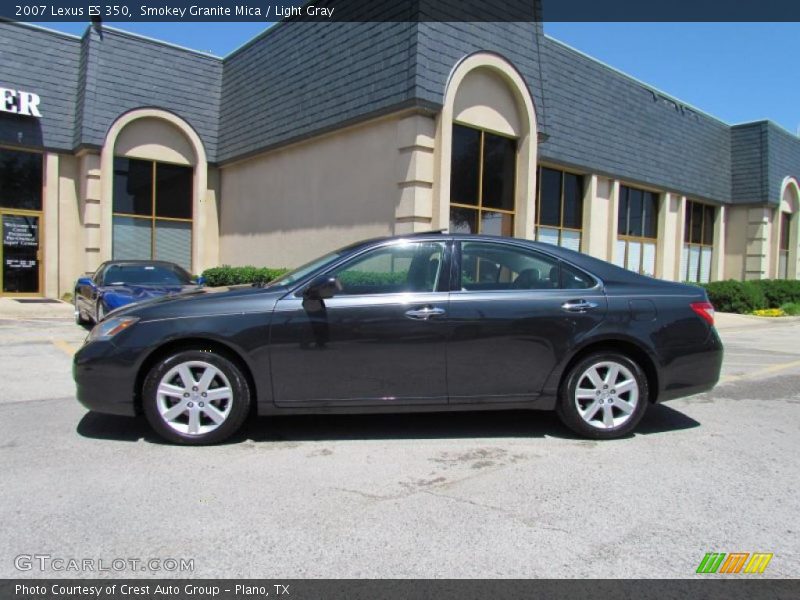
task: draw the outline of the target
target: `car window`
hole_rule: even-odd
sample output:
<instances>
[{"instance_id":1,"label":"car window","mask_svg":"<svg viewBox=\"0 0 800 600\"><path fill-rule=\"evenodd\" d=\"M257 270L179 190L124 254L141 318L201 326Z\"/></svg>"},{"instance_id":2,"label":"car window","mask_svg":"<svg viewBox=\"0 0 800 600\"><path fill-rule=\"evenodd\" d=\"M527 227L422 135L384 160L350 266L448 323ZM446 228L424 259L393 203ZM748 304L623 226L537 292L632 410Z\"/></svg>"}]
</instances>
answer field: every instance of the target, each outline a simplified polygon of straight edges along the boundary
<instances>
[{"instance_id":1,"label":"car window","mask_svg":"<svg viewBox=\"0 0 800 600\"><path fill-rule=\"evenodd\" d=\"M106 266L105 264L101 264L92 276L92 281L97 285L102 285L102 278L103 272Z\"/></svg>"},{"instance_id":2,"label":"car window","mask_svg":"<svg viewBox=\"0 0 800 600\"><path fill-rule=\"evenodd\" d=\"M158 265L110 265L104 275L104 285L110 286L117 285L186 285L191 283L191 277L185 272L178 268Z\"/></svg>"},{"instance_id":3,"label":"car window","mask_svg":"<svg viewBox=\"0 0 800 600\"><path fill-rule=\"evenodd\" d=\"M343 289L336 295L343 294L352 295L415 292L431 292L438 289L442 270L445 246L444 242L406 242L382 247L366 253L338 268L331 273L339 279Z\"/></svg>"},{"instance_id":4,"label":"car window","mask_svg":"<svg viewBox=\"0 0 800 600\"><path fill-rule=\"evenodd\" d=\"M556 259L534 251L508 245L482 242L464 242L462 246L461 271L461 289L481 291L511 290L554 289L568 288L575 289L584 289L594 286L592 278Z\"/></svg>"}]
</instances>

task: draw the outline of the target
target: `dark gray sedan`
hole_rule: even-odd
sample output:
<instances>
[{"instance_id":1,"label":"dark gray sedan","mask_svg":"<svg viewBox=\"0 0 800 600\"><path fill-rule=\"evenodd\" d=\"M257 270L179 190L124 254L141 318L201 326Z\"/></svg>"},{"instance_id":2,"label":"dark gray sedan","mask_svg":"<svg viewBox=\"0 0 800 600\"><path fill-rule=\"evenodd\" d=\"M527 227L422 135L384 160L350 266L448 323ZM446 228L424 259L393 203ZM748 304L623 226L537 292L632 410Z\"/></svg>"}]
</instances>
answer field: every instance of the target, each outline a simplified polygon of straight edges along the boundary
<instances>
[{"instance_id":1,"label":"dark gray sedan","mask_svg":"<svg viewBox=\"0 0 800 600\"><path fill-rule=\"evenodd\" d=\"M320 258L267 285L212 290L146 301L111 312L93 331L75 358L74 371L80 402L93 411L122 415L144 413L157 433L176 443L205 444L222 441L239 429L253 404L259 414L537 409L556 410L566 425L582 436L612 439L632 432L650 404L710 390L719 379L723 350L714 325L714 311L702 288L644 277L592 257L554 246L510 238L432 233L360 242Z\"/></svg>"}]
</instances>

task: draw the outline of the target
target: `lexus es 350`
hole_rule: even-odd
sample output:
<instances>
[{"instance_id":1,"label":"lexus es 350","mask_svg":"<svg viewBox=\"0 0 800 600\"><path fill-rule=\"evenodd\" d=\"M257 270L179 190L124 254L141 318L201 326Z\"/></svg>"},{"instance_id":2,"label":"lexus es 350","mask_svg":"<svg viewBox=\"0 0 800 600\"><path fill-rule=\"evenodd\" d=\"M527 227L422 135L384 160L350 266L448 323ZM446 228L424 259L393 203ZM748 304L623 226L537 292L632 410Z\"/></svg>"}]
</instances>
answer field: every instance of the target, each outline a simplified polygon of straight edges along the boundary
<instances>
[{"instance_id":1,"label":"lexus es 350","mask_svg":"<svg viewBox=\"0 0 800 600\"><path fill-rule=\"evenodd\" d=\"M177 444L208 444L223 441L241 427L252 406L260 415L521 409L556 410L563 422L578 434L593 438L614 438L631 433L651 404L710 390L719 379L723 349L714 325L714 310L702 288L641 276L592 257L555 246L509 238L433 233L362 241L320 258L266 285L208 289L145 301L110 312L92 331L73 361L79 400L90 410L119 415L144 414L156 433Z\"/></svg>"}]
</instances>

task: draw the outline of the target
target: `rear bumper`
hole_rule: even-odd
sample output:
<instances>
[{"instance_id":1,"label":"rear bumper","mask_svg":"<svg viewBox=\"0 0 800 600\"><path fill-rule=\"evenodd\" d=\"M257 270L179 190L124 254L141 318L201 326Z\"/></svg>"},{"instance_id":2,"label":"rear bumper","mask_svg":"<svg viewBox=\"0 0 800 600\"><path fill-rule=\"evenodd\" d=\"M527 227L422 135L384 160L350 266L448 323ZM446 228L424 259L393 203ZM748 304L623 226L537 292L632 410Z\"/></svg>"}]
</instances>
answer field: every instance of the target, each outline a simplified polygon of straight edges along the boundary
<instances>
[{"instance_id":1,"label":"rear bumper","mask_svg":"<svg viewBox=\"0 0 800 600\"><path fill-rule=\"evenodd\" d=\"M118 349L108 341L96 341L85 345L76 353L73 363L73 377L76 383L78 401L89 410L96 412L115 415L130 416L136 415L135 394L135 370L131 362L120 357Z\"/></svg>"},{"instance_id":2,"label":"rear bumper","mask_svg":"<svg viewBox=\"0 0 800 600\"><path fill-rule=\"evenodd\" d=\"M723 347L716 329L711 328L705 343L676 349L671 352L667 366L662 368L663 382L657 398L658 402L666 401L710 391L719 381L724 353Z\"/></svg>"}]
</instances>

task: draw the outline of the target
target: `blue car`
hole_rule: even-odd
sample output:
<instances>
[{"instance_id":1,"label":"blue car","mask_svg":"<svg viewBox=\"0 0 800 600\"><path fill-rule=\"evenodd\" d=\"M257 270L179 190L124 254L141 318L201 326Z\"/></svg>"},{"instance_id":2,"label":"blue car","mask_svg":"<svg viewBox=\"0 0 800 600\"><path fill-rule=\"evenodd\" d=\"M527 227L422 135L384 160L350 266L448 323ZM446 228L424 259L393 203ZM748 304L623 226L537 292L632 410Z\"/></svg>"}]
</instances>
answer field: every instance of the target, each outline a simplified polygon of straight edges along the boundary
<instances>
[{"instance_id":1,"label":"blue car","mask_svg":"<svg viewBox=\"0 0 800 600\"><path fill-rule=\"evenodd\" d=\"M99 323L110 311L129 304L157 297L195 291L201 288L204 283L203 277L193 279L189 273L174 263L162 261L121 260L103 262L92 277L82 277L76 281L74 295L74 307L75 319L78 324Z\"/></svg>"}]
</instances>

